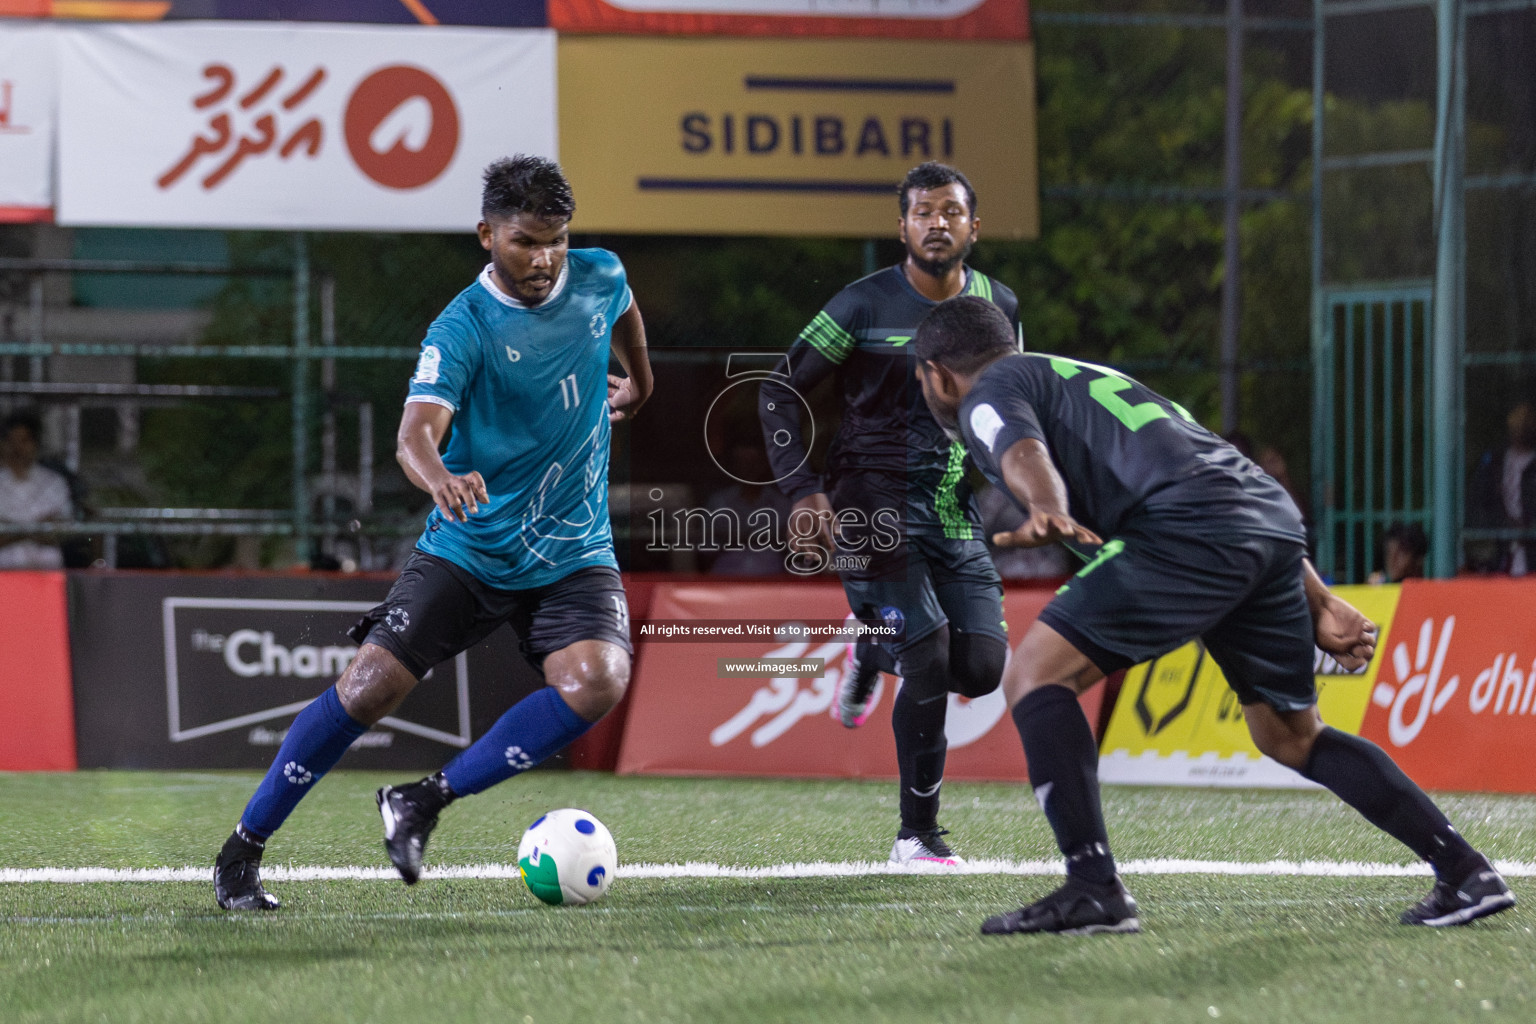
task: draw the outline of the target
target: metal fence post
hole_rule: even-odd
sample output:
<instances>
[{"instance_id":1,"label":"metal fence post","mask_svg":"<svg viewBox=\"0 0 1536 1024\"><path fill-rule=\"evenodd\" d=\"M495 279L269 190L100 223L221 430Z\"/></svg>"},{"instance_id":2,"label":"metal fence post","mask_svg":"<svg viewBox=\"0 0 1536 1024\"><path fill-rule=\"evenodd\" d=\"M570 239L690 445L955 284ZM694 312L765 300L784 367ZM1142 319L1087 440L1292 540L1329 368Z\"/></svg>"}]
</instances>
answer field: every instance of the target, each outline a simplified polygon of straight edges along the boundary
<instances>
[{"instance_id":1,"label":"metal fence post","mask_svg":"<svg viewBox=\"0 0 1536 1024\"><path fill-rule=\"evenodd\" d=\"M292 386L293 509L296 555L300 563L306 565L310 562L311 542L309 535L310 512L307 477L309 412L308 379L310 337L309 330L310 260L306 235L301 232L294 232L293 298L294 304Z\"/></svg>"},{"instance_id":2,"label":"metal fence post","mask_svg":"<svg viewBox=\"0 0 1536 1024\"><path fill-rule=\"evenodd\" d=\"M1431 387L1433 434L1432 484L1432 528L1430 536L1429 575L1440 578L1453 576L1458 569L1460 542L1461 439L1463 432L1461 397L1461 363L1465 242L1463 171L1465 84L1461 0L1437 0L1437 106L1434 171L1436 240Z\"/></svg>"},{"instance_id":3,"label":"metal fence post","mask_svg":"<svg viewBox=\"0 0 1536 1024\"><path fill-rule=\"evenodd\" d=\"M1225 129L1223 283L1221 294L1220 327L1220 390L1222 431L1227 434L1238 428L1240 411L1239 346L1240 318L1240 226L1242 174L1242 90L1244 55L1243 0L1229 0L1227 18Z\"/></svg>"},{"instance_id":4,"label":"metal fence post","mask_svg":"<svg viewBox=\"0 0 1536 1024\"><path fill-rule=\"evenodd\" d=\"M1330 469L1333 449L1333 385L1331 372L1333 363L1328 312L1324 295L1323 178L1325 95L1325 40L1326 14L1323 0L1314 0L1312 165L1311 222L1311 287L1313 390L1311 461L1311 484L1315 537L1315 553L1320 571L1326 576L1334 572L1334 556L1332 532L1325 521L1332 502Z\"/></svg>"},{"instance_id":5,"label":"metal fence post","mask_svg":"<svg viewBox=\"0 0 1536 1024\"><path fill-rule=\"evenodd\" d=\"M321 472L324 482L322 502L323 523L325 530L322 554L334 554L338 487L337 479L336 360L332 357L324 357L320 365L323 404L321 438ZM319 293L321 345L325 349L333 348L336 342L335 319L335 280L333 275L326 273L321 276Z\"/></svg>"}]
</instances>

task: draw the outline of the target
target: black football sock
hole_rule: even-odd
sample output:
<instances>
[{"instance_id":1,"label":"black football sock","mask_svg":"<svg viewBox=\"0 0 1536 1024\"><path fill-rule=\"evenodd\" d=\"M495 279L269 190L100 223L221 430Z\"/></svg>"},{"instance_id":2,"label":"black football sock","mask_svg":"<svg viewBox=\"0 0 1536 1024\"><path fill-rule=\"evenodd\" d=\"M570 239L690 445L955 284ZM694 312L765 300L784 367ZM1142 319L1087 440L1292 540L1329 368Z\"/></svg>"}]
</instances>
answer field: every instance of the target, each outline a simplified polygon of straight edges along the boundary
<instances>
[{"instance_id":1,"label":"black football sock","mask_svg":"<svg viewBox=\"0 0 1536 1024\"><path fill-rule=\"evenodd\" d=\"M444 774L440 772L399 788L399 792L428 814L437 814L458 797L449 784Z\"/></svg>"},{"instance_id":2,"label":"black football sock","mask_svg":"<svg viewBox=\"0 0 1536 1024\"><path fill-rule=\"evenodd\" d=\"M884 673L894 674L897 669L895 656L891 652L889 646L879 643L870 637L868 633L861 633L856 641L856 657L862 666L872 666Z\"/></svg>"},{"instance_id":3,"label":"black football sock","mask_svg":"<svg viewBox=\"0 0 1536 1024\"><path fill-rule=\"evenodd\" d=\"M903 828L924 832L936 828L947 743L944 728L947 709L947 692L920 699L912 691L913 687L904 684L893 705L892 718L900 780L900 815Z\"/></svg>"},{"instance_id":4,"label":"black football sock","mask_svg":"<svg viewBox=\"0 0 1536 1024\"><path fill-rule=\"evenodd\" d=\"M1467 874L1466 863L1477 854L1423 790L1407 777L1386 753L1371 741L1326 726L1315 741L1302 775L1326 787L1379 828L1396 838L1429 863L1440 880L1456 883Z\"/></svg>"},{"instance_id":5,"label":"black football sock","mask_svg":"<svg viewBox=\"0 0 1536 1024\"><path fill-rule=\"evenodd\" d=\"M1024 746L1031 785L1067 861L1068 876L1104 885L1114 878L1116 870L1103 818L1097 773L1098 751L1090 726L1073 692L1062 685L1045 685L1029 692L1013 709L1012 716Z\"/></svg>"},{"instance_id":6,"label":"black football sock","mask_svg":"<svg viewBox=\"0 0 1536 1024\"><path fill-rule=\"evenodd\" d=\"M264 851L265 841L249 832L242 825L238 825L222 847L220 855L221 861L226 864L235 861L246 861L257 864L261 862Z\"/></svg>"}]
</instances>

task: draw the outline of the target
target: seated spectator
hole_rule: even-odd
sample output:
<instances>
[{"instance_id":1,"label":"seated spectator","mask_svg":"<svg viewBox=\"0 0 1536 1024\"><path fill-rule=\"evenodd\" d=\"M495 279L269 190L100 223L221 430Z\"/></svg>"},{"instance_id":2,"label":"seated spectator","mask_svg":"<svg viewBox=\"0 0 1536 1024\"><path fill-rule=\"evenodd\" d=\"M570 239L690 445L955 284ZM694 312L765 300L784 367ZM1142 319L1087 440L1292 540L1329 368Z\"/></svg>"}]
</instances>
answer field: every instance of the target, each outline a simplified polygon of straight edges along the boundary
<instances>
[{"instance_id":1,"label":"seated spectator","mask_svg":"<svg viewBox=\"0 0 1536 1024\"><path fill-rule=\"evenodd\" d=\"M1016 580L1065 577L1073 571L1067 549L1058 543L1035 548L997 548L991 545L991 538L995 533L1012 531L1023 524L1025 518L1010 498L997 488L987 485L976 492L983 533L999 575L1006 580Z\"/></svg>"},{"instance_id":2,"label":"seated spectator","mask_svg":"<svg viewBox=\"0 0 1536 1024\"><path fill-rule=\"evenodd\" d=\"M39 523L72 519L74 510L68 483L61 474L38 464L41 428L39 419L33 413L14 413L0 424L0 523ZM57 569L64 565L59 544L47 535L30 535L13 527L0 526L0 569Z\"/></svg>"},{"instance_id":3,"label":"seated spectator","mask_svg":"<svg viewBox=\"0 0 1536 1024\"><path fill-rule=\"evenodd\" d=\"M1501 452L1484 452L1474 470L1468 496L1467 520L1470 527L1530 529L1536 522L1536 408L1529 402L1520 402L1509 412L1506 422L1508 443ZM1522 576L1536 567L1536 551L1531 540L1515 540L1491 546L1470 546L1466 556L1470 568L1481 571L1505 572L1513 576Z\"/></svg>"},{"instance_id":4,"label":"seated spectator","mask_svg":"<svg viewBox=\"0 0 1536 1024\"><path fill-rule=\"evenodd\" d=\"M1382 543L1384 570L1372 573L1370 579L1371 583L1399 583L1406 579L1423 577L1425 560L1428 552L1428 539L1422 527L1416 524L1392 523L1385 532Z\"/></svg>"}]
</instances>

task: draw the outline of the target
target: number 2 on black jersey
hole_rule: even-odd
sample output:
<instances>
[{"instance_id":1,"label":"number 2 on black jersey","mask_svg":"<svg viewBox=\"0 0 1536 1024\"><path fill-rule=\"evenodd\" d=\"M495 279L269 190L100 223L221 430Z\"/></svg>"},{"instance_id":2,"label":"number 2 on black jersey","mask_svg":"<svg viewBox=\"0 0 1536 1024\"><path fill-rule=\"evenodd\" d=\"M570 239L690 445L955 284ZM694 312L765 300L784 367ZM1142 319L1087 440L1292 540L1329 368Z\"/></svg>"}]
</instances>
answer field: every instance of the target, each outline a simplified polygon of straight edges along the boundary
<instances>
[{"instance_id":1,"label":"number 2 on black jersey","mask_svg":"<svg viewBox=\"0 0 1536 1024\"><path fill-rule=\"evenodd\" d=\"M1071 380L1086 370L1101 374L1089 383L1089 395L1133 432L1153 421L1169 417L1169 412L1160 404L1152 400L1134 404L1129 403L1118 394L1133 387L1134 381L1114 369L1094 364L1081 362L1064 357L1052 356L1049 361L1056 373L1064 379ZM1169 401L1174 409L1189 422L1196 421L1180 404Z\"/></svg>"}]
</instances>

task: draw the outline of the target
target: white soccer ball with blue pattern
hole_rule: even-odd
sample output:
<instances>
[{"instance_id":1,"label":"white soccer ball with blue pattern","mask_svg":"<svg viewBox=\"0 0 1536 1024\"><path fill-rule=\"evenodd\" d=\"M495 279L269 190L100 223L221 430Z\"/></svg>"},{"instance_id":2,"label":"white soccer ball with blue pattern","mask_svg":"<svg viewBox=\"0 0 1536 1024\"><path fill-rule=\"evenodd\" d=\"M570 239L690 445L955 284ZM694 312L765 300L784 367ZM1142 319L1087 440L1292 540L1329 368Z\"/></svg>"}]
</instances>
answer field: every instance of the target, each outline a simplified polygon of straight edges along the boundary
<instances>
[{"instance_id":1,"label":"white soccer ball with blue pattern","mask_svg":"<svg viewBox=\"0 0 1536 1024\"><path fill-rule=\"evenodd\" d=\"M518 850L519 871L530 892L543 902L554 905L582 905L601 898L610 887L618 866L616 847L610 832L595 816L584 810L568 808L551 811L536 820L524 834Z\"/></svg>"}]
</instances>

